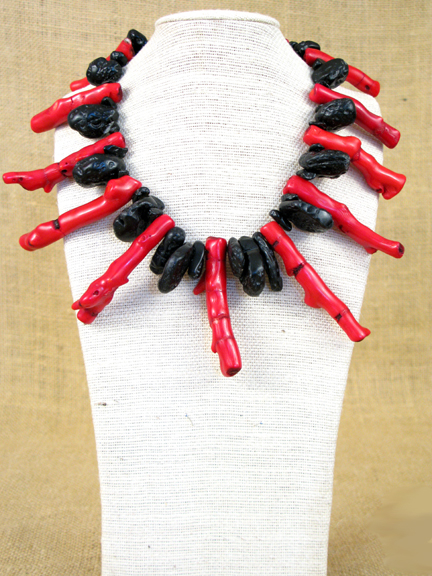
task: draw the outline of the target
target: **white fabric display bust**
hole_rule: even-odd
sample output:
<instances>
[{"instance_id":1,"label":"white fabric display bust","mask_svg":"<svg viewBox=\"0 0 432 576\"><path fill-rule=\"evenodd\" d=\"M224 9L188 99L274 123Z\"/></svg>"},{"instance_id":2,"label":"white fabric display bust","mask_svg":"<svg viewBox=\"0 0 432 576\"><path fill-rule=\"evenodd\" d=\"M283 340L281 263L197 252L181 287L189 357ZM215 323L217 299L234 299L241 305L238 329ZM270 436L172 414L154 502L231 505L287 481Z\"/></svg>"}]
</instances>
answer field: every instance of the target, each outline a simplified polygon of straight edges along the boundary
<instances>
[{"instance_id":1,"label":"white fabric display bust","mask_svg":"<svg viewBox=\"0 0 432 576\"><path fill-rule=\"evenodd\" d=\"M284 273L284 291L277 293L266 288L259 298L247 297L238 281L228 271L228 295L232 325L243 360L243 370L232 379L221 376L218 357L210 352L211 336L204 296L193 296L194 283L187 276L176 290L164 296L157 289L158 278L149 271L150 254L116 293L113 300L92 325L79 325L88 379L96 436L102 500L102 555L104 576L185 576L254 575L324 576L326 569L335 446L343 396L353 344L326 311L306 307L302 287ZM311 70L291 49L274 19L257 14L226 11L199 11L160 18L148 43L128 65L121 82L125 97L118 106L121 126L129 151L125 159L130 173L165 203L166 211L194 242L212 236L228 238L252 234L271 219L267 212L277 208L287 179L299 169L298 158L307 148L301 139L316 106L307 97L312 87ZM363 248L335 230L315 235L295 230L289 236L335 294L359 317L370 257ZM64 242L74 301L128 248L112 232L113 216L70 235ZM379 197L353 168L339 179L314 181L322 191L347 204L355 216L373 229ZM98 197L104 188L84 189L69 180L58 186L60 213ZM91 142L64 125L55 131L55 161ZM340 132L361 137L364 149L382 162L382 146L355 127ZM372 97L355 92L355 97L379 115L379 106Z\"/></svg>"}]
</instances>

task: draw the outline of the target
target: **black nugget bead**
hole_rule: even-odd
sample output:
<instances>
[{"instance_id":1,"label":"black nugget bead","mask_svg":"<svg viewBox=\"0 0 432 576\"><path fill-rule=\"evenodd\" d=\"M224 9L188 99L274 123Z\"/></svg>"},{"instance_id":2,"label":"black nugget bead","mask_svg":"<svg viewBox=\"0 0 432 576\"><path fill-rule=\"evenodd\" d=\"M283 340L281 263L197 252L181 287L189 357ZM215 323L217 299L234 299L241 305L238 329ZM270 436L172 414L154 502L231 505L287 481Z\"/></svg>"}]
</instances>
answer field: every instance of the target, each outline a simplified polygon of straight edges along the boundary
<instances>
[{"instance_id":1,"label":"black nugget bead","mask_svg":"<svg viewBox=\"0 0 432 576\"><path fill-rule=\"evenodd\" d=\"M243 236L244 237L239 238L239 243L245 253L246 265L240 280L244 291L251 296L259 296L263 290L265 285L265 272L263 260L257 245L252 238Z\"/></svg>"},{"instance_id":2,"label":"black nugget bead","mask_svg":"<svg viewBox=\"0 0 432 576\"><path fill-rule=\"evenodd\" d=\"M309 151L301 156L298 163L305 169L297 172L297 175L307 180L310 180L316 177L321 177L336 178L348 171L350 163L350 156L342 151L336 150L330 150L312 151L309 148Z\"/></svg>"},{"instance_id":3,"label":"black nugget bead","mask_svg":"<svg viewBox=\"0 0 432 576\"><path fill-rule=\"evenodd\" d=\"M319 44L315 42L310 40L306 40L299 43L293 41L289 42L289 43L297 54L303 59L305 55L305 52L307 48L311 48L315 49L320 50L321 48Z\"/></svg>"},{"instance_id":4,"label":"black nugget bead","mask_svg":"<svg viewBox=\"0 0 432 576\"><path fill-rule=\"evenodd\" d=\"M246 259L242 248L236 238L230 238L228 242L227 250L228 254L228 258L233 275L238 278L242 276L244 269L246 265Z\"/></svg>"},{"instance_id":5,"label":"black nugget bead","mask_svg":"<svg viewBox=\"0 0 432 576\"><path fill-rule=\"evenodd\" d=\"M115 219L113 224L114 232L118 239L127 242L131 242L137 237L158 217L163 214L164 205L161 200L153 196L145 197L129 206L122 211L119 216Z\"/></svg>"},{"instance_id":6,"label":"black nugget bead","mask_svg":"<svg viewBox=\"0 0 432 576\"><path fill-rule=\"evenodd\" d=\"M113 51L110 55L110 60L113 60L119 63L121 67L123 67L127 65L128 61L127 57L121 52L119 51Z\"/></svg>"},{"instance_id":7,"label":"black nugget bead","mask_svg":"<svg viewBox=\"0 0 432 576\"><path fill-rule=\"evenodd\" d=\"M290 221L299 229L309 232L323 232L333 227L333 220L331 215L326 211L303 201L295 194L286 194L282 199L279 210L285 219Z\"/></svg>"},{"instance_id":8,"label":"black nugget bead","mask_svg":"<svg viewBox=\"0 0 432 576\"><path fill-rule=\"evenodd\" d=\"M145 187L141 187L133 194L132 198L132 202L134 203L140 200L149 196L150 192L149 188Z\"/></svg>"},{"instance_id":9,"label":"black nugget bead","mask_svg":"<svg viewBox=\"0 0 432 576\"><path fill-rule=\"evenodd\" d=\"M292 230L292 226L289 221L286 221L278 210L270 210L269 214L275 221L278 224L286 231L288 232Z\"/></svg>"},{"instance_id":10,"label":"black nugget bead","mask_svg":"<svg viewBox=\"0 0 432 576\"><path fill-rule=\"evenodd\" d=\"M149 266L151 271L156 274L162 274L162 273L167 262L171 255L180 247L184 244L186 235L183 229L178 227L174 227L168 231L163 240L159 245L153 256Z\"/></svg>"},{"instance_id":11,"label":"black nugget bead","mask_svg":"<svg viewBox=\"0 0 432 576\"><path fill-rule=\"evenodd\" d=\"M205 245L200 241L196 241L193 245L193 250L188 270L188 276L195 280L201 277L205 262L206 256L206 252Z\"/></svg>"},{"instance_id":12,"label":"black nugget bead","mask_svg":"<svg viewBox=\"0 0 432 576\"><path fill-rule=\"evenodd\" d=\"M110 154L94 154L77 162L73 169L72 175L77 183L84 187L90 187L102 184L106 184L110 179L116 179L129 174L123 159Z\"/></svg>"},{"instance_id":13,"label":"black nugget bead","mask_svg":"<svg viewBox=\"0 0 432 576\"><path fill-rule=\"evenodd\" d=\"M337 58L324 62L321 60L316 60L313 67L312 80L315 84L318 83L328 88L333 89L342 84L347 78L349 70L348 64L343 60L339 58Z\"/></svg>"},{"instance_id":14,"label":"black nugget bead","mask_svg":"<svg viewBox=\"0 0 432 576\"><path fill-rule=\"evenodd\" d=\"M135 53L135 55L144 47L147 42L147 38L141 33L134 29L132 29L128 32L127 36L131 41L133 49Z\"/></svg>"},{"instance_id":15,"label":"black nugget bead","mask_svg":"<svg viewBox=\"0 0 432 576\"><path fill-rule=\"evenodd\" d=\"M252 237L256 244L257 244L261 254L266 272L269 280L270 287L272 291L281 291L283 287L283 283L278 263L274 251L272 247L260 232L256 232Z\"/></svg>"},{"instance_id":16,"label":"black nugget bead","mask_svg":"<svg viewBox=\"0 0 432 576\"><path fill-rule=\"evenodd\" d=\"M349 98L340 98L321 105L316 109L313 119L308 123L311 125L315 125L322 129L329 131L336 131L353 123L356 118L356 109L353 101Z\"/></svg>"},{"instance_id":17,"label":"black nugget bead","mask_svg":"<svg viewBox=\"0 0 432 576\"><path fill-rule=\"evenodd\" d=\"M77 131L83 136L89 138L96 138L119 131L119 126L117 122L119 117L116 105L112 99L107 97L102 100L101 104L91 105L83 105L79 106L70 112L68 116L68 124L72 129Z\"/></svg>"},{"instance_id":18,"label":"black nugget bead","mask_svg":"<svg viewBox=\"0 0 432 576\"><path fill-rule=\"evenodd\" d=\"M189 266L193 250L193 243L185 243L172 254L165 265L162 275L159 280L158 285L159 290L163 293L168 293L177 287L182 279L186 271Z\"/></svg>"},{"instance_id":19,"label":"black nugget bead","mask_svg":"<svg viewBox=\"0 0 432 576\"><path fill-rule=\"evenodd\" d=\"M101 84L117 82L122 76L122 66L115 60L108 60L102 57L99 57L91 62L87 69L86 76L90 84L97 86L101 85Z\"/></svg>"}]
</instances>

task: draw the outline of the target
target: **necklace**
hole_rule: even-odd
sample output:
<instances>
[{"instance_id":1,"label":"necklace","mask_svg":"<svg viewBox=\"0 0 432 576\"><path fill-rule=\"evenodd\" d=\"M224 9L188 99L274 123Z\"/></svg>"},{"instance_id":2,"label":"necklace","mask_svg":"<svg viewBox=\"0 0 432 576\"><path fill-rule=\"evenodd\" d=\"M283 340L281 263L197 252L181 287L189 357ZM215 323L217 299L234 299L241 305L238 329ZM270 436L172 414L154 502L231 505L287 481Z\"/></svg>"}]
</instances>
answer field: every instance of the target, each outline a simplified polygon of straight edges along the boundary
<instances>
[{"instance_id":1,"label":"necklace","mask_svg":"<svg viewBox=\"0 0 432 576\"><path fill-rule=\"evenodd\" d=\"M293 226L311 232L322 232L334 225L363 246L370 253L380 250L395 257L403 256L403 245L381 237L360 223L344 206L318 190L310 180L316 177L337 177L346 172L351 163L363 173L369 185L389 199L400 191L405 181L403 176L387 170L362 150L359 138L337 136L331 132L355 122L391 148L397 144L399 133L352 98L345 98L333 90L346 79L364 91L376 96L380 86L357 69L320 51L320 46L313 42L290 43L297 54L313 67L312 79L315 84L309 99L320 104L303 139L311 148L298 159L303 169L288 180L279 209L269 212L275 221L265 225L251 238L242 236L238 239L208 238L205 244L199 240L193 243L185 242L185 234L163 210L165 205L137 180L129 176L123 159L127 151L123 136L119 133L117 105L122 100L122 90L118 81L127 62L144 47L147 41L139 32L132 30L108 59L98 58L90 64L86 79L71 83L71 90L83 89L90 82L99 86L58 101L32 119L32 130L41 132L68 122L71 128L90 138L106 136L101 140L42 170L4 174L5 183L17 182L30 191L41 187L48 192L64 178L72 177L83 186L107 184L103 197L63 214L56 220L42 224L19 240L27 251L41 248L84 226L111 214L132 200L132 204L115 219L114 229L118 238L133 242L129 249L109 267L106 273L91 284L85 293L73 306L82 322L90 324L112 299L116 290L128 281L128 276L149 252L159 244L150 264L151 271L161 275L159 285L160 292L169 292L178 285L186 271L195 279L201 278L193 293L206 292L208 314L213 336L212 351L218 353L223 375L232 376L241 369L241 359L231 326L227 299L225 258L226 248L233 274L239 278L246 294L257 297L264 289L266 273L272 290L281 290L282 282L274 250L281 256L288 274L295 277L305 290L305 303L313 307L323 307L339 324L352 341L360 341L370 333L355 320L345 304L334 295L300 253L286 233Z\"/></svg>"}]
</instances>

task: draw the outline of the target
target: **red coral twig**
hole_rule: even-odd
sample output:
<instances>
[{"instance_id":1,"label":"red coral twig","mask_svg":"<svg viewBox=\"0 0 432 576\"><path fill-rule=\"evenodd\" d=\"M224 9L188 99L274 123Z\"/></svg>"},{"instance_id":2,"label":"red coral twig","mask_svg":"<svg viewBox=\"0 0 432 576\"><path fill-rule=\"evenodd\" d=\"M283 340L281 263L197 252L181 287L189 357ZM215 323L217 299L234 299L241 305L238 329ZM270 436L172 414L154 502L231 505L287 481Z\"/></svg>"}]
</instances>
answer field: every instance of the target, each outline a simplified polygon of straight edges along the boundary
<instances>
[{"instance_id":1,"label":"red coral twig","mask_svg":"<svg viewBox=\"0 0 432 576\"><path fill-rule=\"evenodd\" d=\"M136 238L127 251L114 261L103 275L91 283L87 290L80 299L73 303L72 309L78 310L77 318L82 322L86 324L92 323L100 312L110 303L117 289L128 282L128 276L157 244L162 240L169 230L175 226L174 222L169 216L164 214L155 219L142 234Z\"/></svg>"},{"instance_id":2,"label":"red coral twig","mask_svg":"<svg viewBox=\"0 0 432 576\"><path fill-rule=\"evenodd\" d=\"M294 175L288 181L283 190L283 194L297 194L300 199L313 205L325 210L330 213L336 226L339 230L364 247L367 252L371 254L379 250L396 258L401 258L404 253L404 247L401 243L387 239L379 235L356 219L352 214L346 205L338 202L319 190L314 184Z\"/></svg>"},{"instance_id":3,"label":"red coral twig","mask_svg":"<svg viewBox=\"0 0 432 576\"><path fill-rule=\"evenodd\" d=\"M242 364L239 349L232 330L229 312L226 289L226 265L225 260L227 241L222 238L209 237L206 242L207 258L205 272L202 278L193 291L195 295L199 294L205 290L208 315L213 337L211 350L218 353L222 374L228 377L233 376L241 370Z\"/></svg>"},{"instance_id":4,"label":"red coral twig","mask_svg":"<svg viewBox=\"0 0 432 576\"><path fill-rule=\"evenodd\" d=\"M360 341L369 335L370 331L359 324L345 304L334 295L318 274L297 249L292 241L276 222L271 222L261 228L261 232L276 251L282 257L288 275L296 278L305 291L305 303L309 306L316 308L324 308L336 321L352 341Z\"/></svg>"},{"instance_id":5,"label":"red coral twig","mask_svg":"<svg viewBox=\"0 0 432 576\"><path fill-rule=\"evenodd\" d=\"M390 148L394 148L400 140L400 132L385 122L381 117L370 112L366 107L350 95L349 97L355 105L357 115L355 123L366 131L373 135L385 145ZM312 101L318 104L323 104L332 101L336 99L347 98L347 96L338 92L334 91L319 84L316 84L308 96Z\"/></svg>"},{"instance_id":6,"label":"red coral twig","mask_svg":"<svg viewBox=\"0 0 432 576\"><path fill-rule=\"evenodd\" d=\"M60 162L52 164L43 169L29 171L15 172L11 172L3 174L3 179L6 184L19 184L25 189L31 191L41 188L47 193L51 191L55 185L67 178L72 176L72 172L74 167L77 162L93 154L104 152L104 146L113 145L124 148L125 144L124 138L120 132L116 132L102 139L95 143L85 147L61 160Z\"/></svg>"},{"instance_id":7,"label":"red coral twig","mask_svg":"<svg viewBox=\"0 0 432 576\"><path fill-rule=\"evenodd\" d=\"M52 129L62 124L67 121L68 114L74 109L85 104L100 104L104 98L109 97L116 103L120 102L122 98L122 91L120 83L109 83L97 87L74 95L67 98L63 98L58 100L48 108L34 116L31 120L31 128L34 132L39 133Z\"/></svg>"},{"instance_id":8,"label":"red coral twig","mask_svg":"<svg viewBox=\"0 0 432 576\"><path fill-rule=\"evenodd\" d=\"M406 177L387 168L378 163L373 156L364 151L361 147L361 140L355 137L343 136L326 131L314 125L308 128L304 135L303 140L309 145L317 143L323 145L327 149L343 151L349 155L351 159L351 163L363 174L368 185L374 190L382 194L385 199L391 199L401 191L406 181Z\"/></svg>"},{"instance_id":9,"label":"red coral twig","mask_svg":"<svg viewBox=\"0 0 432 576\"><path fill-rule=\"evenodd\" d=\"M21 246L28 251L33 251L45 247L62 238L74 231L99 220L111 214L123 206L129 201L136 190L141 187L141 182L134 179L129 176L124 176L118 179L114 179L109 181L106 187L105 192L102 196L88 203L66 212L58 217L58 219L41 224L32 231L21 236L19 241Z\"/></svg>"}]
</instances>

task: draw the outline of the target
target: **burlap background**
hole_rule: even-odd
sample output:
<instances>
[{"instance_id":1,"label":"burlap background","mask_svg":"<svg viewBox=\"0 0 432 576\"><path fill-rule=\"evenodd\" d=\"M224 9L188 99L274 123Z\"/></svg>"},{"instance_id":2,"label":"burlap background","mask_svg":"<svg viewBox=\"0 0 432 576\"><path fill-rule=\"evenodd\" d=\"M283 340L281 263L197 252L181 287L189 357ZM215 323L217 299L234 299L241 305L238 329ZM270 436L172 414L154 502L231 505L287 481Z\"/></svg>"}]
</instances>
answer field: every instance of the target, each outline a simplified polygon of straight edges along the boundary
<instances>
[{"instance_id":1,"label":"burlap background","mask_svg":"<svg viewBox=\"0 0 432 576\"><path fill-rule=\"evenodd\" d=\"M400 262L380 253L373 257L361 322L372 330L370 338L355 347L341 423L335 473L334 498L329 553L329 575L397 574L385 567L382 545L366 526L369 518L394 489L429 485L431 474L430 393L432 362L430 343L431 321L432 235L429 181L431 166L431 1L382 0L252 1L115 1L5 0L1 5L4 26L1 59L2 115L1 172L44 167L52 160L52 133L32 134L29 119L67 91L70 80L81 77L90 59L109 53L133 26L151 37L155 19L170 13L196 9L221 8L259 12L278 18L283 33L291 40L316 39L327 53L340 56L381 81L382 90L379 99L384 119L401 130L402 138L396 150L385 150L385 165L408 176L403 192L390 202L381 201L377 232L403 242L407 253ZM86 381L61 242L33 254L22 251L17 242L19 235L56 215L55 193L31 192L2 184L1 289L2 340L0 397L1 407L1 438L0 572L9 575L100 575L100 512L96 458Z\"/></svg>"}]
</instances>

